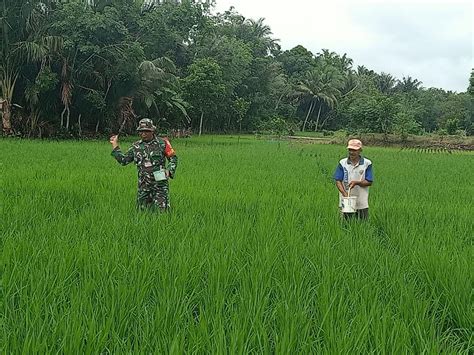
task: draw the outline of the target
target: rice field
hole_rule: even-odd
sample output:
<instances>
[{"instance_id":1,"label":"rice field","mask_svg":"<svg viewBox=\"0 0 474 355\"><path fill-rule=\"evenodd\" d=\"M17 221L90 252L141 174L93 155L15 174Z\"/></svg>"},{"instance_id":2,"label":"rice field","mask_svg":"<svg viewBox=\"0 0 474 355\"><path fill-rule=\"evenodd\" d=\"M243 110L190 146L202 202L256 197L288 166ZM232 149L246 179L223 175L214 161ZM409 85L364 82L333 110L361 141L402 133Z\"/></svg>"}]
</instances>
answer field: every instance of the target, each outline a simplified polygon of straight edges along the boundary
<instances>
[{"instance_id":1,"label":"rice field","mask_svg":"<svg viewBox=\"0 0 474 355\"><path fill-rule=\"evenodd\" d=\"M337 207L337 191L331 177L339 159L346 155L344 146L313 145L232 137L210 136L172 142L180 160L176 178L171 184L171 214L136 212L136 167L121 167L111 158L109 142L63 142L0 140L0 213L1 285L0 352L5 353L291 353L398 353L473 353L473 239L474 153L432 153L369 147L363 153L374 162L375 181L370 193L370 221L341 223Z\"/></svg>"}]
</instances>

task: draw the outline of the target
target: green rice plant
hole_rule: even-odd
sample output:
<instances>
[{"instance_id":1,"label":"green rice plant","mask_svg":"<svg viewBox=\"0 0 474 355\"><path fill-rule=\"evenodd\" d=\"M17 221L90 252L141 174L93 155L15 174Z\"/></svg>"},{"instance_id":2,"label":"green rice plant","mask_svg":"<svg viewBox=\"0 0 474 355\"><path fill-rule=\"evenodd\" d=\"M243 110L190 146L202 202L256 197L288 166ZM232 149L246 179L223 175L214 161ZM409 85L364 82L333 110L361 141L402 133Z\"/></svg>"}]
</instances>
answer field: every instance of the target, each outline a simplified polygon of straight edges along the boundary
<instances>
[{"instance_id":1,"label":"green rice plant","mask_svg":"<svg viewBox=\"0 0 474 355\"><path fill-rule=\"evenodd\" d=\"M332 173L346 150L341 146L258 140L248 136L234 137L207 136L172 142L180 158L176 179L171 182L171 214L137 212L135 206L136 168L120 166L112 159L108 142L64 142L0 140L1 197L0 202L1 293L0 350L5 353L267 353L471 353L474 349L473 328L473 246L472 198L474 191L467 174L473 162L473 153L439 154L384 148L368 147L364 152L374 163L375 181L370 194L370 221L341 223Z\"/></svg>"}]
</instances>

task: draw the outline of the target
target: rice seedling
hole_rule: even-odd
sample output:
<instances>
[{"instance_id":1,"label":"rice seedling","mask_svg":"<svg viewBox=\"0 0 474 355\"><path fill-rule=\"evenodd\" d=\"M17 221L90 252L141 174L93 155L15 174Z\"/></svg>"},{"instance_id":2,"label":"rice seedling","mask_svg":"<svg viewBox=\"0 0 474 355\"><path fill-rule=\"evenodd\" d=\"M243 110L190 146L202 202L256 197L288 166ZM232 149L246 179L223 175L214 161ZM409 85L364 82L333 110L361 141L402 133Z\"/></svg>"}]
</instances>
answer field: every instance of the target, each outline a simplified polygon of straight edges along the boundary
<instances>
[{"instance_id":1,"label":"rice seedling","mask_svg":"<svg viewBox=\"0 0 474 355\"><path fill-rule=\"evenodd\" d=\"M375 182L370 194L370 220L366 223L341 223L337 209L337 192L331 177L338 160L346 153L343 147L256 140L250 137L207 137L173 141L180 160L176 178L171 184L171 214L137 212L135 208L136 170L130 166L123 169L111 157L108 142L57 142L0 140L1 212L1 351L7 353L122 353L126 352L191 353L470 353L474 350L472 300L473 280L472 264L473 248L472 196L474 192L466 174L473 165L473 153L439 154L370 147L364 153L374 162Z\"/></svg>"}]
</instances>

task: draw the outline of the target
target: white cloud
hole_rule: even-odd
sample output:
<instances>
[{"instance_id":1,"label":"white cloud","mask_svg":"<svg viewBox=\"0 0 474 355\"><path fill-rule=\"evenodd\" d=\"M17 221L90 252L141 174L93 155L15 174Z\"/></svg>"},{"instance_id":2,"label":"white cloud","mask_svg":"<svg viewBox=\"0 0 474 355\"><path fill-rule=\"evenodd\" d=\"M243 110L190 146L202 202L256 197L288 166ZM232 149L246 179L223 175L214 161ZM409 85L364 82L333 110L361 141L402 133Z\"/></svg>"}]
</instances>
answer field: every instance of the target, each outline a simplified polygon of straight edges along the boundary
<instances>
[{"instance_id":1,"label":"white cloud","mask_svg":"<svg viewBox=\"0 0 474 355\"><path fill-rule=\"evenodd\" d=\"M363 65L377 71L390 73L400 79L404 76L410 76L422 81L424 87L440 87L447 90L460 91L466 90L471 69L474 67L473 58L474 41L473 34L473 5L470 1L460 0L366 0L356 1L342 0L324 1L306 0L282 1L260 0L217 0L216 10L222 12L232 6L245 17L256 19L262 17L266 19L265 23L271 27L275 38L278 38L283 49L290 49L300 43L315 54L326 48L341 54L345 53L354 60L354 65Z\"/></svg>"}]
</instances>

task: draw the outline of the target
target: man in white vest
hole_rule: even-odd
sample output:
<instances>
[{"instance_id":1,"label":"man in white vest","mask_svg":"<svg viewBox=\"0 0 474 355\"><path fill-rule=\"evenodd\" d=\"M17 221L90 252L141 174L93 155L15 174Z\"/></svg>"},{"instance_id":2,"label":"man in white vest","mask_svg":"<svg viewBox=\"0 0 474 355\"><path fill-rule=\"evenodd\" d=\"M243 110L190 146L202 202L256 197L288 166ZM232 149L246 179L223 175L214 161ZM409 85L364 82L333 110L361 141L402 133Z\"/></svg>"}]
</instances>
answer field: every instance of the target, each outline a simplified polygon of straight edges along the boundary
<instances>
[{"instance_id":1,"label":"man in white vest","mask_svg":"<svg viewBox=\"0 0 474 355\"><path fill-rule=\"evenodd\" d=\"M368 219L368 210L369 206L368 202L369 188L373 182L372 162L361 155L362 151L362 142L357 139L350 139L347 146L348 152L348 157L340 160L335 172L334 177L339 193L339 207L342 207L343 198L348 196L357 197L355 207L356 213L342 213L344 219L354 218L364 219Z\"/></svg>"}]
</instances>

